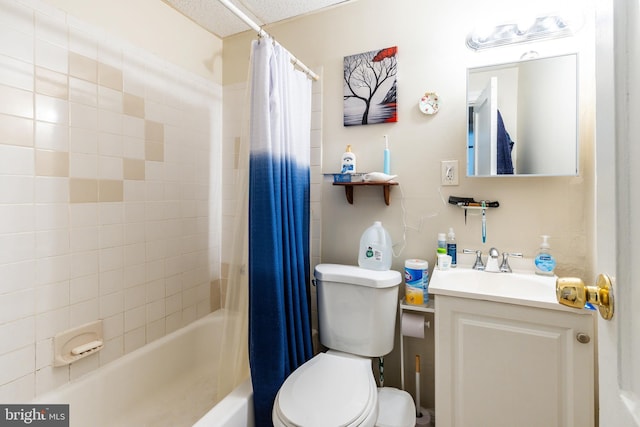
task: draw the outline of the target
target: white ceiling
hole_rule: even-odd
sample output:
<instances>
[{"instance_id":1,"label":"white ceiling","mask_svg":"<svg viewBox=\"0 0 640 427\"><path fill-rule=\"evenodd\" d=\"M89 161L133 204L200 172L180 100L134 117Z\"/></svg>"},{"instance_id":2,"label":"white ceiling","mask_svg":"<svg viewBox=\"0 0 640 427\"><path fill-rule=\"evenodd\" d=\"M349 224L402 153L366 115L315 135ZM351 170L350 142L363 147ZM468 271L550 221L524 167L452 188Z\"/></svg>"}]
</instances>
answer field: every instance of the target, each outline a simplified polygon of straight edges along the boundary
<instances>
[{"instance_id":1,"label":"white ceiling","mask_svg":"<svg viewBox=\"0 0 640 427\"><path fill-rule=\"evenodd\" d=\"M314 12L324 8L355 0L230 0L234 5L243 12L253 21L260 26L266 25ZM179 11L210 32L222 38L251 29L246 24L232 13L221 3L217 0L162 0L167 4Z\"/></svg>"}]
</instances>

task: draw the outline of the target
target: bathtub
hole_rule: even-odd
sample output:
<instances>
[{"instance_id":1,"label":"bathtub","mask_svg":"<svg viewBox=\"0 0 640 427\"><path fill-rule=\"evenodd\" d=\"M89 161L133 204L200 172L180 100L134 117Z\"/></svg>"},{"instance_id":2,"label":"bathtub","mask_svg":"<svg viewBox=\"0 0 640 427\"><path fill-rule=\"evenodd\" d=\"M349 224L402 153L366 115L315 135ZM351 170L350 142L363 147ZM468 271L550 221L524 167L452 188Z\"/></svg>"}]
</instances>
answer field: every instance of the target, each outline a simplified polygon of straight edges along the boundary
<instances>
[{"instance_id":1,"label":"bathtub","mask_svg":"<svg viewBox=\"0 0 640 427\"><path fill-rule=\"evenodd\" d=\"M222 333L223 311L218 310L172 333L165 336L59 388L38 397L35 403L61 403L70 404L70 427L98 426L111 427L154 427L159 426L175 427L196 425L200 427L253 427L252 390L249 379L214 406L217 384L216 371L218 367L218 347Z\"/></svg>"}]
</instances>

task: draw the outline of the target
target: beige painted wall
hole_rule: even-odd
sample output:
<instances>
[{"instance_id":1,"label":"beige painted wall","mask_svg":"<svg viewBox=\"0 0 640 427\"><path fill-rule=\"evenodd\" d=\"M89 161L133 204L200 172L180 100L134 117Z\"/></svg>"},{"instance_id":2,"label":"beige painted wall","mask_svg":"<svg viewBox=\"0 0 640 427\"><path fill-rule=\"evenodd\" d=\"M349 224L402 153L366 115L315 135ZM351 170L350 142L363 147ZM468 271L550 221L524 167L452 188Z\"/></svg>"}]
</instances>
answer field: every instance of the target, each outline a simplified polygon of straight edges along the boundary
<instances>
[{"instance_id":1,"label":"beige painted wall","mask_svg":"<svg viewBox=\"0 0 640 427\"><path fill-rule=\"evenodd\" d=\"M360 0L353 3L266 28L276 39L310 67L323 66L323 173L336 172L346 144L352 144L361 171L382 170L383 134L389 135L393 172L402 186L391 190L391 207L384 206L379 188L356 188L354 205L347 204L342 190L326 182L323 187L323 262L356 263L359 235L373 221L379 218L390 232L399 256L394 259L394 268L401 269L406 258L425 258L433 264L437 233L455 228L459 248L488 249L494 245L501 251L522 252L527 256L534 257L542 234L550 234L553 252L558 259L558 274L591 275L591 226L593 219L593 119L590 105L593 98L593 23L587 7L583 7L585 23L575 38L501 48L489 52L475 53L465 47L464 39L479 17L497 23L517 13L521 6L494 0L495 6L484 2L446 2L408 0L397 6L382 0ZM531 49L544 56L565 52L580 52L580 173L579 177L533 178L460 178L460 186L440 187L440 160L458 159L461 170L465 167L466 120L465 115L466 67L516 60ZM399 122L392 124L346 127L342 123L342 64L343 56L398 45L398 82ZM246 80L250 40L256 36L249 32L224 39L224 85ZM482 245L480 216L470 214L465 225L463 210L442 203L451 194L500 201L501 207L487 213L487 243ZM440 95L441 109L436 116L424 116L417 108L418 100L425 91L435 91ZM538 14L555 9L553 2L537 2ZM500 3L501 15L494 13Z\"/></svg>"},{"instance_id":2,"label":"beige painted wall","mask_svg":"<svg viewBox=\"0 0 640 427\"><path fill-rule=\"evenodd\" d=\"M133 1L121 0L100 1L74 0L44 0L48 3L80 19L85 23L104 29L107 34L117 37L157 55L161 58L217 83L222 83L222 65L221 60L222 40L216 36L196 25L191 21L160 0L137 0Z\"/></svg>"},{"instance_id":3,"label":"beige painted wall","mask_svg":"<svg viewBox=\"0 0 640 427\"><path fill-rule=\"evenodd\" d=\"M381 220L390 233L399 253L392 268L402 271L405 258L423 258L434 264L437 233L455 228L459 248L482 249L485 255L493 245L501 251L522 252L528 257L535 257L542 233L551 235L551 246L559 264L556 272L561 275L576 275L588 280L593 276L594 126L592 105L594 93L594 50L592 5L579 3L585 22L574 38L494 49L480 54L465 48L465 37L478 22L499 23L518 15L525 8L535 16L556 10L563 4L572 2L542 1L529 5L518 2L494 0L486 2L459 1L409 0L393 4L385 0L359 0L349 4L265 28L307 66L323 68L322 79L322 151L323 173L337 172L345 145L352 144L360 171L376 171L382 168L383 134L389 135L393 174L397 174L400 187L391 189L391 206L385 206L379 188L356 188L354 206L346 202L343 190L326 182L322 184L322 262L356 264L360 234L373 220ZM456 159L463 171L466 164L466 67L511 62L532 49L544 57L567 52L579 52L580 74L580 173L578 177L532 178L460 178L460 186L440 187L440 161ZM347 127L342 124L343 56L398 45L398 123ZM252 31L224 39L224 87L246 81L250 40L256 38ZM433 406L433 361L432 357L433 335L428 333L427 341L408 343L407 388L412 391L413 354L423 354L423 406ZM470 214L465 225L463 210L444 203L451 194L499 201L502 206L487 213L487 243L482 245L480 216ZM436 116L424 116L417 108L418 101L425 91L435 91L440 95L441 109ZM399 386L398 345L385 364L388 385ZM462 259L462 265L471 266L472 259Z\"/></svg>"}]
</instances>

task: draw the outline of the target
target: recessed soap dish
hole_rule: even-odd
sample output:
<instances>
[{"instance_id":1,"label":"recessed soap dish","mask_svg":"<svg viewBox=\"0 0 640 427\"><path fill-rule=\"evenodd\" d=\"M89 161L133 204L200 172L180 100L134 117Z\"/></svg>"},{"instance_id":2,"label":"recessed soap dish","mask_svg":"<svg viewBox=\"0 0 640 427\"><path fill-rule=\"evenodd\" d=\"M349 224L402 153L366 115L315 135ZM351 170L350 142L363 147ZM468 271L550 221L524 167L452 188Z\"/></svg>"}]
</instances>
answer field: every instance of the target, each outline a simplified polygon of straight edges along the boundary
<instances>
[{"instance_id":1,"label":"recessed soap dish","mask_svg":"<svg viewBox=\"0 0 640 427\"><path fill-rule=\"evenodd\" d=\"M95 353L102 349L104 346L102 326L102 320L99 320L85 324L79 327L62 332L56 335L53 340L54 350L54 366L66 366L80 359Z\"/></svg>"}]
</instances>

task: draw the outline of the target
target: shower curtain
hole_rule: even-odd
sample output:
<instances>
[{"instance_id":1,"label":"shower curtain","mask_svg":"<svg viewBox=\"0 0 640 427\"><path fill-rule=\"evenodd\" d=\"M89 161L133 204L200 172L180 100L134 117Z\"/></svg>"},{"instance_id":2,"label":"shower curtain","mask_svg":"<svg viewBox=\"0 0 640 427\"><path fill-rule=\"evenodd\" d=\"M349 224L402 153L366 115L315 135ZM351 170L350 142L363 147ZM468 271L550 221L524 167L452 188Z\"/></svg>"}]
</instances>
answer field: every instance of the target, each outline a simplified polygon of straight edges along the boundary
<instances>
[{"instance_id":1,"label":"shower curtain","mask_svg":"<svg viewBox=\"0 0 640 427\"><path fill-rule=\"evenodd\" d=\"M266 39L253 41L251 69L250 158L249 189L249 357L254 396L256 426L271 426L271 412L276 393L287 376L312 356L309 287L310 279L309 251L310 131L311 109L311 82L307 76L293 67L290 54L279 45Z\"/></svg>"}]
</instances>

